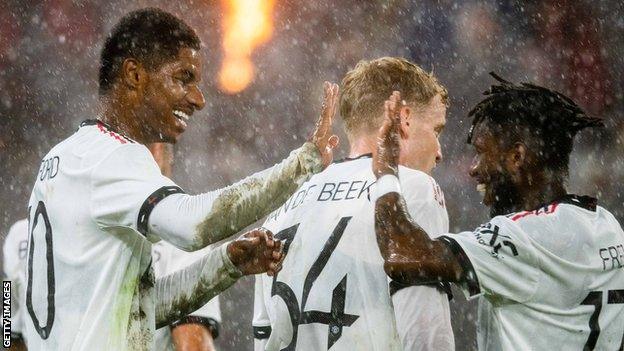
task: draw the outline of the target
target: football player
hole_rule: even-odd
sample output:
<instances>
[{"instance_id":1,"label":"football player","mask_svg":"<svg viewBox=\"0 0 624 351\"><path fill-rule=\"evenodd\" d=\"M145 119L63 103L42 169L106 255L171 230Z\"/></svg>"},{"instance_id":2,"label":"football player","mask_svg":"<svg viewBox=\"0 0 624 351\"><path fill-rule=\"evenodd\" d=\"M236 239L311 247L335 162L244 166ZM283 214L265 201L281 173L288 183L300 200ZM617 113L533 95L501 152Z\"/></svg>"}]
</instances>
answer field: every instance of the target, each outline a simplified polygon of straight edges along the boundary
<instances>
[{"instance_id":1,"label":"football player","mask_svg":"<svg viewBox=\"0 0 624 351\"><path fill-rule=\"evenodd\" d=\"M398 170L401 126L399 112L402 108L401 94L395 91L386 105L386 119L380 133L379 149L373 162L374 172L378 179L375 219L377 237L387 275L404 283L445 281L459 284L469 296L479 296L478 347L482 350L622 350L624 323L624 232L615 217L592 197L569 194L565 185L569 171L568 165L575 135L583 129L601 125L601 121L587 116L572 100L557 92L532 84L514 84L494 76L500 81L486 92L487 97L470 112L473 121L468 140L475 148L477 155L469 174L477 180L477 189L483 193L483 203L491 208L492 219L474 230L432 239L417 218L413 218L402 194L409 191L396 177L404 177Z\"/></svg>"},{"instance_id":2,"label":"football player","mask_svg":"<svg viewBox=\"0 0 624 351\"><path fill-rule=\"evenodd\" d=\"M279 206L300 184L331 161L331 148L338 142L329 131L337 87L327 83L325 106L313 137L278 165L253 175L227 188L198 195L189 195L161 173L145 145L154 142L175 142L186 128L192 114L206 105L199 87L201 72L200 41L194 31L180 19L159 9L149 8L129 13L116 24L105 41L100 60L99 86L101 108L97 119L84 122L76 132L52 148L42 160L28 205L29 233L26 297L27 316L24 328L29 347L36 350L152 350L154 328L168 325L196 310L243 275L268 271L271 275L279 270L280 246L266 230L254 230L233 241L216 248L186 269L155 280L151 264L151 241L162 239L184 250L197 250L234 234Z\"/></svg>"},{"instance_id":3,"label":"football player","mask_svg":"<svg viewBox=\"0 0 624 351\"><path fill-rule=\"evenodd\" d=\"M27 219L21 219L11 226L3 244L3 268L4 279L11 281L11 349L24 350L26 344L23 332L24 316L24 308L25 276L28 236L28 223Z\"/></svg>"},{"instance_id":4,"label":"football player","mask_svg":"<svg viewBox=\"0 0 624 351\"><path fill-rule=\"evenodd\" d=\"M439 137L445 125L447 92L435 77L403 58L384 57L368 62L363 60L343 78L340 108L350 146L349 158L333 164L301 186L281 208L269 215L264 225L284 242L284 250L287 254L280 273L272 277L265 275L256 275L254 330L256 350L422 350L455 350L446 288L435 282L420 285L391 283L391 290L383 268L383 260L376 243L373 218L374 204L370 199L375 180L371 167L371 154L375 152L377 132L383 121L383 107L388 95L398 86L405 90L407 105L402 109L400 171L402 184L406 190L408 210L421 221L432 236L448 232L448 220L442 192L430 172L442 158Z\"/></svg>"}]
</instances>

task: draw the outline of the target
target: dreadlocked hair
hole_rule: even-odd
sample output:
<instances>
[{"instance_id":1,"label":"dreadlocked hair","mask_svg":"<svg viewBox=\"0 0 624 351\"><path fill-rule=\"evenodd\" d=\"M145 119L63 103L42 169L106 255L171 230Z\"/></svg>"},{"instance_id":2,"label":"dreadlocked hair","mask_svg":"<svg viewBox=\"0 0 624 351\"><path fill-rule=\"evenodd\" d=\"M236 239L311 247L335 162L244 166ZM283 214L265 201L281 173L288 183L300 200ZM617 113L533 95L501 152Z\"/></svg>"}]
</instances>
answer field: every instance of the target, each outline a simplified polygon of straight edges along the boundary
<instances>
[{"instance_id":1,"label":"dreadlocked hair","mask_svg":"<svg viewBox=\"0 0 624 351\"><path fill-rule=\"evenodd\" d=\"M601 119L590 117L572 100L561 93L530 83L513 84L492 72L489 74L500 83L491 86L484 94L486 98L476 105L469 113L469 117L473 118L467 142L471 143L476 126L484 121L498 125L503 132L510 133L508 140L515 142L519 139L530 144L536 148L536 156L543 167L556 171L567 178L568 172L569 156L572 150L574 138L579 131L591 127L604 127Z\"/></svg>"}]
</instances>

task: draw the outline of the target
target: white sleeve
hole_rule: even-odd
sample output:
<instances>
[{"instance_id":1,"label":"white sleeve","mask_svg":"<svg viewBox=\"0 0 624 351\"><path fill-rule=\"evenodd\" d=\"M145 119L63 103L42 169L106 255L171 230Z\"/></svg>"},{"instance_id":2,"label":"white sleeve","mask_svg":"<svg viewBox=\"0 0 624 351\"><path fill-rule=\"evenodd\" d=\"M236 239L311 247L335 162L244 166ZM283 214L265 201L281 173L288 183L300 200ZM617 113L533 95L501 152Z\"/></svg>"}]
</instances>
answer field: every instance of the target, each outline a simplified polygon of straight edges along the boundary
<instances>
[{"instance_id":1,"label":"white sleeve","mask_svg":"<svg viewBox=\"0 0 624 351\"><path fill-rule=\"evenodd\" d=\"M168 243L162 241L152 245L152 256L155 275L157 279L168 275L176 271L185 269L209 254L213 247L209 247L193 252L186 252L175 247ZM217 326L211 326L218 329L218 325L221 321L220 306L218 296L215 296L212 300L188 315L206 319L210 319L217 323Z\"/></svg>"},{"instance_id":2,"label":"white sleeve","mask_svg":"<svg viewBox=\"0 0 624 351\"><path fill-rule=\"evenodd\" d=\"M182 194L174 194L161 201L154 209L149 220L149 231L180 248L187 250L196 250L231 236L263 217L284 203L301 184L322 169L320 155L315 145L309 142L295 150L282 162L270 168L250 176L228 187L204 194L193 196Z\"/></svg>"},{"instance_id":3,"label":"white sleeve","mask_svg":"<svg viewBox=\"0 0 624 351\"><path fill-rule=\"evenodd\" d=\"M494 218L489 222L478 227L475 231L446 235L439 238L447 243L464 269L462 288L467 296L475 296L482 293L488 296L500 297L518 302L527 302L537 290L541 273L538 254L531 239L517 223L504 216L499 216Z\"/></svg>"},{"instance_id":4,"label":"white sleeve","mask_svg":"<svg viewBox=\"0 0 624 351\"><path fill-rule=\"evenodd\" d=\"M146 147L136 144L127 144L117 148L91 170L91 194L90 209L95 222L103 229L118 227L128 227L144 235L147 235L147 219L155 204L165 196L183 191L174 182L162 175L158 166Z\"/></svg>"},{"instance_id":5,"label":"white sleeve","mask_svg":"<svg viewBox=\"0 0 624 351\"><path fill-rule=\"evenodd\" d=\"M256 275L255 278L254 305L254 311L252 324L254 337L254 351L264 351L269 337L271 333L271 327L270 318L267 311L264 298L264 289L262 279L262 275Z\"/></svg>"},{"instance_id":6,"label":"white sleeve","mask_svg":"<svg viewBox=\"0 0 624 351\"><path fill-rule=\"evenodd\" d=\"M239 279L243 275L240 271L231 261L227 253L227 243L220 246L208 251L203 257L184 269L178 270L166 276L157 279L155 284L156 302L156 324L157 328L173 323L190 314L204 305Z\"/></svg>"}]
</instances>

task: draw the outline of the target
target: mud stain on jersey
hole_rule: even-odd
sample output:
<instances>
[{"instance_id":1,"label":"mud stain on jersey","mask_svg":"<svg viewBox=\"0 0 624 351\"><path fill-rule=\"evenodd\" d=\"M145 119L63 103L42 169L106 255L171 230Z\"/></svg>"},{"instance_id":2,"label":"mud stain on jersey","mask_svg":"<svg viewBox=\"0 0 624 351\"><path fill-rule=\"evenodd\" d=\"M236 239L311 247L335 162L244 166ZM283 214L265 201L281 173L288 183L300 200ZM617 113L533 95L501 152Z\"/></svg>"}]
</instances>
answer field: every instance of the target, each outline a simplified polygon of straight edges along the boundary
<instances>
[{"instance_id":1,"label":"mud stain on jersey","mask_svg":"<svg viewBox=\"0 0 624 351\"><path fill-rule=\"evenodd\" d=\"M306 142L303 147L292 152L288 158L271 168L247 178L225 189L215 201L209 215L197 226L193 250L199 249L232 235L265 216L279 207L294 193L301 184L309 179L313 174L321 171L322 167L319 154L314 145Z\"/></svg>"}]
</instances>

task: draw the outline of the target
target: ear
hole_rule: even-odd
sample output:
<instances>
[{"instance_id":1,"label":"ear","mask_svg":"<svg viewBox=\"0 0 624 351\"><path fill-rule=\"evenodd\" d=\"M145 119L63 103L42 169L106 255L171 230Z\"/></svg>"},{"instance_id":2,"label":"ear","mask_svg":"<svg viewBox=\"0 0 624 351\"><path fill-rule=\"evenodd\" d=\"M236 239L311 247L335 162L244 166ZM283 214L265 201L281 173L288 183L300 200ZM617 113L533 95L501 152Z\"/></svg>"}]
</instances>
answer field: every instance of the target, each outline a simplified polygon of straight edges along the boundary
<instances>
[{"instance_id":1,"label":"ear","mask_svg":"<svg viewBox=\"0 0 624 351\"><path fill-rule=\"evenodd\" d=\"M513 174L517 174L522 168L526 166L528 149L526 145L520 142L516 142L508 151L505 156L505 163L509 171Z\"/></svg>"},{"instance_id":2,"label":"ear","mask_svg":"<svg viewBox=\"0 0 624 351\"><path fill-rule=\"evenodd\" d=\"M399 129L401 139L407 139L409 135L409 133L410 125L415 122L414 121L413 113L412 109L408 106L402 106L400 112L401 122L400 127L400 131Z\"/></svg>"},{"instance_id":3,"label":"ear","mask_svg":"<svg viewBox=\"0 0 624 351\"><path fill-rule=\"evenodd\" d=\"M124 85L132 90L137 90L141 88L144 84L147 78L146 72L141 64L136 60L132 58L128 58L123 61L121 72L121 80L124 84Z\"/></svg>"}]
</instances>

